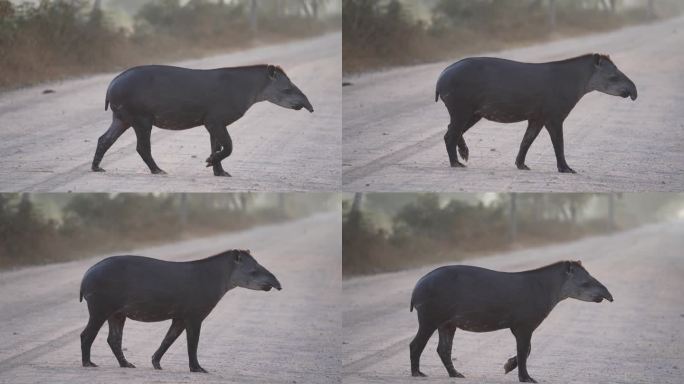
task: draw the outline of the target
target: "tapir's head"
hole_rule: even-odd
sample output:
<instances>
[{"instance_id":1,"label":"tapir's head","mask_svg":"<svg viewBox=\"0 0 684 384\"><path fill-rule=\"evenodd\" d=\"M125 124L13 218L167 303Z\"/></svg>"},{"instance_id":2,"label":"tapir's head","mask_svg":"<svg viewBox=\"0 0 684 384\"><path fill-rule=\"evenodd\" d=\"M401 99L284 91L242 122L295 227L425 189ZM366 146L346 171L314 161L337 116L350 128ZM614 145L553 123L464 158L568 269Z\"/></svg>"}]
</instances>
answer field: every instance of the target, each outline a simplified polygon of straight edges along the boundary
<instances>
[{"instance_id":1,"label":"tapir's head","mask_svg":"<svg viewBox=\"0 0 684 384\"><path fill-rule=\"evenodd\" d=\"M304 108L310 112L314 112L313 108L308 99L300 89L295 85L291 81L282 69L278 66L268 65L267 70L268 83L262 92L261 98L282 107L292 109L299 110Z\"/></svg>"},{"instance_id":2,"label":"tapir's head","mask_svg":"<svg viewBox=\"0 0 684 384\"><path fill-rule=\"evenodd\" d=\"M593 72L588 83L587 87L589 91L594 90L611 95L620 96L624 98L629 97L634 101L637 97L637 90L635 85L625 74L620 71L607 55L597 54L592 54Z\"/></svg>"},{"instance_id":3,"label":"tapir's head","mask_svg":"<svg viewBox=\"0 0 684 384\"><path fill-rule=\"evenodd\" d=\"M256 290L270 291L272 287L281 291L281 286L279 282L273 274L261 265L253 258L248 250L235 250L228 253L232 259L234 267L231 276L231 281L232 285L239 287Z\"/></svg>"},{"instance_id":4,"label":"tapir's head","mask_svg":"<svg viewBox=\"0 0 684 384\"><path fill-rule=\"evenodd\" d=\"M564 264L565 269L564 273L565 281L561 289L561 293L563 297L569 297L584 301L591 301L599 303L604 299L613 302L613 297L605 286L589 274L579 261L566 261Z\"/></svg>"}]
</instances>

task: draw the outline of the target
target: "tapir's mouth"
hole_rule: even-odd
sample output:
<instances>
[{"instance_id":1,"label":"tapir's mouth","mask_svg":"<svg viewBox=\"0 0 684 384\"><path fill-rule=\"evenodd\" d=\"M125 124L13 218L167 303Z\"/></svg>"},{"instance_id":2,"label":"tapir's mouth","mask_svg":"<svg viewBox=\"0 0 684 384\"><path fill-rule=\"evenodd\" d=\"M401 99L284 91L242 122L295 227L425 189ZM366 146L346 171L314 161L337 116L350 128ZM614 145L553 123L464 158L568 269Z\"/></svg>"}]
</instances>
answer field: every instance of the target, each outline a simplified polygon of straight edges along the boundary
<instances>
[{"instance_id":1,"label":"tapir's mouth","mask_svg":"<svg viewBox=\"0 0 684 384\"><path fill-rule=\"evenodd\" d=\"M280 291L282 289L280 285L279 284L273 285L269 284L265 284L261 286L261 289L264 291L269 291L273 288Z\"/></svg>"},{"instance_id":2,"label":"tapir's mouth","mask_svg":"<svg viewBox=\"0 0 684 384\"><path fill-rule=\"evenodd\" d=\"M632 92L628 90L625 90L620 93L620 95L623 99L624 98L630 97L632 101L636 100L637 97L636 92Z\"/></svg>"}]
</instances>

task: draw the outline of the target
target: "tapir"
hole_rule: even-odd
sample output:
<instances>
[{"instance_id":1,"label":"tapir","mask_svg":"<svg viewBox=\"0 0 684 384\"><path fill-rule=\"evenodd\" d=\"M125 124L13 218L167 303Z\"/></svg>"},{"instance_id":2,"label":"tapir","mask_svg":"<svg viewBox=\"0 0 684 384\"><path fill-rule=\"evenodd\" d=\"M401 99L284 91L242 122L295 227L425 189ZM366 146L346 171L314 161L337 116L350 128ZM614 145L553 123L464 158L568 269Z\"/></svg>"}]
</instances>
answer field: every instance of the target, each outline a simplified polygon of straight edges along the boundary
<instances>
[{"instance_id":1,"label":"tapir","mask_svg":"<svg viewBox=\"0 0 684 384\"><path fill-rule=\"evenodd\" d=\"M204 125L210 136L211 151L205 166L212 166L214 176L229 176L220 163L232 153L233 145L226 127L241 118L254 103L267 101L285 108L297 110L304 108L313 113L313 108L307 97L289 78L281 67L273 65L260 65L202 70L160 65L147 65L130 68L114 78L107 89L105 101L105 111L111 106L112 122L108 130L99 138L91 169L97 172L105 171L99 166L104 154L127 129L132 126L137 138L137 151L153 174L166 174L158 166L152 157L150 140L152 127L173 130L183 130Z\"/></svg>"},{"instance_id":2,"label":"tapir","mask_svg":"<svg viewBox=\"0 0 684 384\"><path fill-rule=\"evenodd\" d=\"M457 150L463 160L467 162L470 153L463 135L482 118L499 123L513 123L527 120L528 124L515 163L518 169L529 170L525 162L526 154L543 127L547 129L554 148L558 171L562 173L577 173L567 165L564 152L563 129L564 120L582 97L592 91L596 91L633 100L637 98L637 87L625 74L621 72L607 55L594 53L559 61L540 63L525 63L498 58L484 57L474 57L461 60L449 66L440 74L436 86L435 102L442 99L450 115L450 123L444 139L451 167L465 167L458 159Z\"/></svg>"},{"instance_id":3,"label":"tapir","mask_svg":"<svg viewBox=\"0 0 684 384\"><path fill-rule=\"evenodd\" d=\"M567 298L599 303L604 299L612 302L613 298L607 288L588 273L579 261L561 261L538 269L512 273L495 271L473 266L457 265L440 267L430 272L418 281L412 293L410 310L417 309L419 327L417 334L410 344L411 371L413 376L426 376L419 369L420 357L431 335L437 330L439 335L437 352L450 377L465 377L455 369L451 358L452 344L456 328L473 332L488 332L509 328L515 337L517 345L517 355L508 359L504 366L505 374L518 367L519 382L537 382L528 375L526 363L531 350L531 337L533 332L548 315L557 303Z\"/></svg>"},{"instance_id":4,"label":"tapir","mask_svg":"<svg viewBox=\"0 0 684 384\"><path fill-rule=\"evenodd\" d=\"M172 319L171 325L160 346L152 356L152 364L155 369L161 369L160 360L166 351L184 330L186 330L190 372L207 372L200 365L197 358L197 352L200 330L203 321L226 292L236 287L267 291L273 288L280 290L281 285L274 275L258 263L247 250L230 250L204 259L186 262L171 262L146 257L129 255L109 257L97 263L87 270L82 280L79 300L87 300L89 320L81 335L82 366L87 367L97 367L90 359L91 346L101 326L107 321L109 326L108 344L121 367L136 368L127 361L122 351L122 333L126 318L149 323Z\"/></svg>"}]
</instances>

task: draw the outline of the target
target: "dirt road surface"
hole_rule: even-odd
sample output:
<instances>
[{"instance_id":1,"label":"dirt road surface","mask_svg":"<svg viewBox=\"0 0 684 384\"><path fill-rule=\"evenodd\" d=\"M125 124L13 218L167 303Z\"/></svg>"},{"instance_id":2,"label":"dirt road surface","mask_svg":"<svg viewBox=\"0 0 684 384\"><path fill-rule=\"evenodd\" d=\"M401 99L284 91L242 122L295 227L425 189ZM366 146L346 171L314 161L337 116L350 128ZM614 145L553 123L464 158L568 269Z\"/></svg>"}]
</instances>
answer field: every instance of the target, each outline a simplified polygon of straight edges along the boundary
<instances>
[{"instance_id":1,"label":"dirt road surface","mask_svg":"<svg viewBox=\"0 0 684 384\"><path fill-rule=\"evenodd\" d=\"M204 322L198 352L199 361L209 374L189 373L185 334L174 343L161 361L162 371L152 369L151 357L165 335L170 322L146 323L127 320L124 330L123 347L127 358L137 369L120 369L107 343L107 326L103 327L93 345L92 358L99 368L81 368L79 335L88 319L86 303L78 301L79 284L84 271L102 257L0 273L0 383L178 383L332 383L340 381L340 331L341 221L339 212L316 215L302 220L256 228L242 232L169 244L129 252L171 260L191 260L234 248L249 248L260 263L273 272L282 283L283 291L262 292L237 288L228 292Z\"/></svg>"},{"instance_id":2,"label":"dirt road surface","mask_svg":"<svg viewBox=\"0 0 684 384\"><path fill-rule=\"evenodd\" d=\"M505 271L517 271L534 268L565 259L580 259L591 274L607 286L615 298L614 302L597 304L568 299L560 303L534 333L528 367L531 376L542 383L680 383L684 366L684 261L684 222L648 226L622 233L585 239L575 242L507 253L462 262ZM433 335L422 356L420 369L429 376L425 381L410 377L409 344L417 329L416 313L409 312L410 294L417 280L434 267L417 269L343 281L343 383L518 383L517 371L504 375L503 365L515 352L514 336L507 330L486 333L456 332L452 357L456 369L465 375L467 379L450 379L436 352L437 334Z\"/></svg>"},{"instance_id":3,"label":"dirt road surface","mask_svg":"<svg viewBox=\"0 0 684 384\"><path fill-rule=\"evenodd\" d=\"M302 190L335 190L340 184L341 96L341 33L333 33L317 38L261 48L175 64L195 68L208 68L265 63L279 64L307 95L315 109L313 114L285 109L266 102L255 104L244 117L228 128L234 144L233 154L222 163L233 178L215 178L210 168L205 168L205 160L210 152L209 136L205 128L201 127L179 132L152 129L152 153L157 163L168 175L151 175L136 151L135 135L132 129L126 131L105 156L102 165L107 173L92 173L90 167L98 137L106 131L111 122L111 112L104 111L104 96L114 73L34 87L0 94L0 191L156 191L199 191L203 192L233 190L281 191ZM55 93L42 95L43 89L54 89Z\"/></svg>"},{"instance_id":4,"label":"dirt road surface","mask_svg":"<svg viewBox=\"0 0 684 384\"><path fill-rule=\"evenodd\" d=\"M436 79L445 67L460 58L438 63L397 69L345 78L354 85L343 88L343 189L349 191L590 191L681 191L684 187L684 73L684 17L655 24L633 27L603 34L556 41L524 48L484 54L479 56L494 56L532 62L543 62L572 57L591 52L609 53L615 62L637 85L639 96L635 102L594 92L585 96L570 114L564 125L566 159L579 175L559 174L549 136L544 130L531 147L526 163L532 171L520 171L513 165L527 123L500 124L482 120L464 135L471 152L466 169L450 168L443 138L450 118L442 102L434 103Z\"/></svg>"}]
</instances>

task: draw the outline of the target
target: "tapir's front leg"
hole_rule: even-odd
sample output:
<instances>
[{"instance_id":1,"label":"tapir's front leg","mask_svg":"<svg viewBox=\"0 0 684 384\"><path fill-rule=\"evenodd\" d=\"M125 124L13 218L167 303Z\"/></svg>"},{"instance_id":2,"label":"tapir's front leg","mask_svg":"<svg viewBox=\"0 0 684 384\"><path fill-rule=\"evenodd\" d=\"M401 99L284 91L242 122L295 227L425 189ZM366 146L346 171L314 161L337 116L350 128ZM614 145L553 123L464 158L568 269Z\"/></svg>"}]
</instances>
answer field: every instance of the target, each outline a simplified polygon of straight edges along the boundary
<instances>
[{"instance_id":1,"label":"tapir's front leg","mask_svg":"<svg viewBox=\"0 0 684 384\"><path fill-rule=\"evenodd\" d=\"M562 122L556 122L552 121L552 122L545 124L551 138L557 160L557 167L559 172L564 173L576 173L573 169L569 167L566 161L564 153L563 128Z\"/></svg>"},{"instance_id":2,"label":"tapir's front leg","mask_svg":"<svg viewBox=\"0 0 684 384\"><path fill-rule=\"evenodd\" d=\"M187 343L189 362L190 372L198 372L207 373L207 371L203 368L200 365L197 358L197 351L200 333L201 321L187 321L186 325Z\"/></svg>"},{"instance_id":3,"label":"tapir's front leg","mask_svg":"<svg viewBox=\"0 0 684 384\"><path fill-rule=\"evenodd\" d=\"M232 152L232 142L225 125L217 123L207 123L205 126L209 132L211 139L212 154L206 159L207 167L213 166L214 174L216 176L231 176L222 169L221 161L229 156Z\"/></svg>"},{"instance_id":4,"label":"tapir's front leg","mask_svg":"<svg viewBox=\"0 0 684 384\"><path fill-rule=\"evenodd\" d=\"M531 348L531 340L532 330L526 329L511 329L516 339L517 349L517 353L516 358L518 366L518 374L520 382L526 382L537 383L534 379L529 376L526 365L528 355Z\"/></svg>"},{"instance_id":5,"label":"tapir's front leg","mask_svg":"<svg viewBox=\"0 0 684 384\"><path fill-rule=\"evenodd\" d=\"M231 175L222 168L221 162L214 162L213 167L213 172L215 176L220 176L231 177ZM212 135L210 135L211 147L211 155L220 153L222 147L219 143L217 139Z\"/></svg>"}]
</instances>

